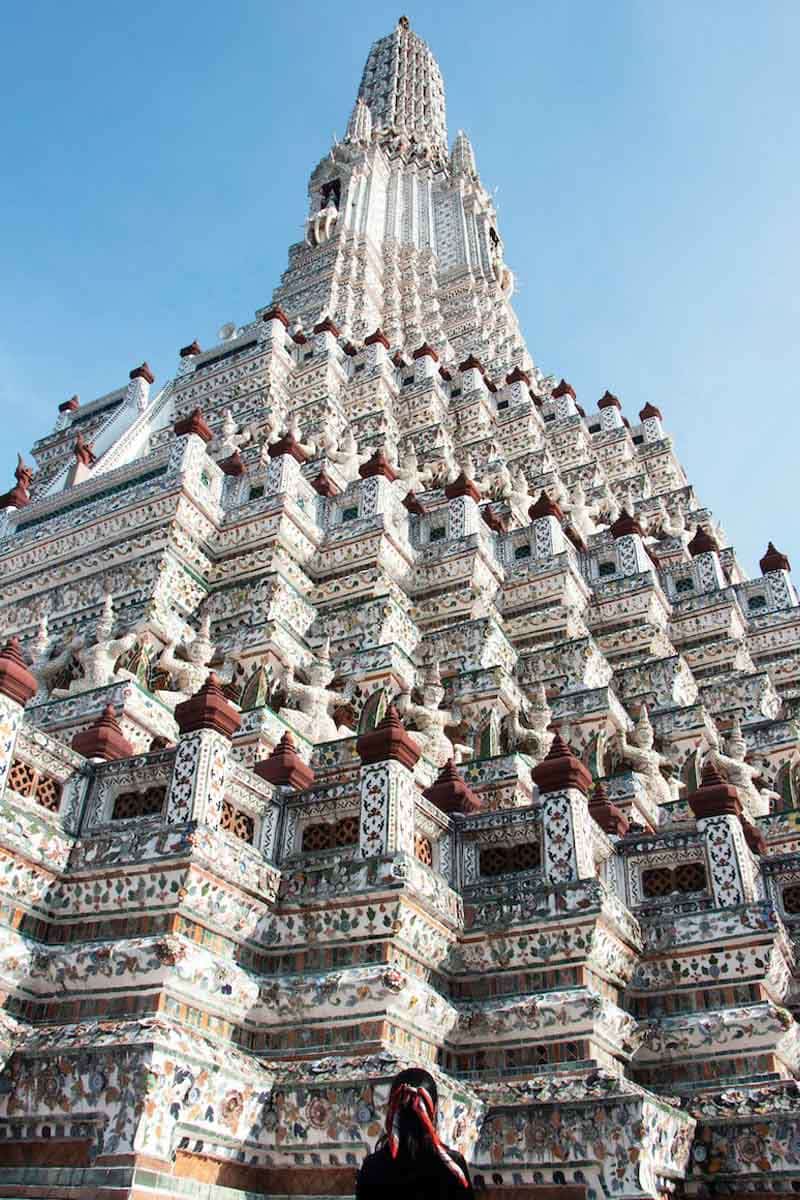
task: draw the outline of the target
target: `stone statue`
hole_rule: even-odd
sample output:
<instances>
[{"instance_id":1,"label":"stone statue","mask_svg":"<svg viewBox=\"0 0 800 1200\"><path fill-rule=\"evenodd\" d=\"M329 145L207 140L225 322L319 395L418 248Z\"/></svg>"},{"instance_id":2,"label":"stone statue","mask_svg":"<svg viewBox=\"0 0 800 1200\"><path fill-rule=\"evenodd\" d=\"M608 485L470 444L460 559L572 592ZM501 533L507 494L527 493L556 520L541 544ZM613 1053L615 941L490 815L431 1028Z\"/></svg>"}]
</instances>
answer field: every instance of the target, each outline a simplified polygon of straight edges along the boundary
<instances>
[{"instance_id":1,"label":"stone statue","mask_svg":"<svg viewBox=\"0 0 800 1200\"><path fill-rule=\"evenodd\" d=\"M337 726L333 716L333 710L346 702L347 696L332 689L330 685L335 673L330 657L330 640L326 639L317 654L316 661L307 668L309 683L303 683L295 679L292 664L288 667L284 682L288 698L296 700L299 707L281 707L278 716L314 744L352 736L353 731L345 726Z\"/></svg>"},{"instance_id":2,"label":"stone statue","mask_svg":"<svg viewBox=\"0 0 800 1200\"><path fill-rule=\"evenodd\" d=\"M480 488L484 494L495 500L509 500L513 489L513 482L511 473L505 460L501 459L488 477L481 481Z\"/></svg>"},{"instance_id":3,"label":"stone statue","mask_svg":"<svg viewBox=\"0 0 800 1200\"><path fill-rule=\"evenodd\" d=\"M586 492L581 481L578 480L573 490L568 511L570 521L575 530L585 542L598 528L595 519L598 513L598 506L587 502Z\"/></svg>"},{"instance_id":4,"label":"stone statue","mask_svg":"<svg viewBox=\"0 0 800 1200\"><path fill-rule=\"evenodd\" d=\"M552 714L547 702L544 684L538 684L533 701L524 698L519 710L513 710L509 715L506 726L507 730L509 750L523 752L538 763L548 754L553 738L553 733L549 731ZM519 720L521 711L531 724L525 725Z\"/></svg>"},{"instance_id":5,"label":"stone statue","mask_svg":"<svg viewBox=\"0 0 800 1200\"><path fill-rule=\"evenodd\" d=\"M48 649L47 619L43 616L34 646L34 657L32 671L38 682L42 698L51 693L54 681L72 662L85 643L82 635L74 633L70 636L62 650L50 658ZM69 689L61 689L62 695L66 695Z\"/></svg>"},{"instance_id":6,"label":"stone statue","mask_svg":"<svg viewBox=\"0 0 800 1200\"><path fill-rule=\"evenodd\" d=\"M230 408L225 408L223 415L223 422L222 426L220 447L221 451L227 454L233 454L240 446L243 440L239 433L238 427L233 417Z\"/></svg>"},{"instance_id":7,"label":"stone statue","mask_svg":"<svg viewBox=\"0 0 800 1200\"><path fill-rule=\"evenodd\" d=\"M417 741L423 754L439 768L452 758L456 763L472 756L472 748L452 741L445 733L445 727L456 725L460 719L460 714L456 708L449 710L439 708L446 692L441 683L438 662L428 672L422 691L422 705L411 702L410 689L400 694L396 702L396 707L402 718L414 723L407 731Z\"/></svg>"},{"instance_id":8,"label":"stone statue","mask_svg":"<svg viewBox=\"0 0 800 1200\"><path fill-rule=\"evenodd\" d=\"M206 681L209 673L209 667L214 655L215 647L210 638L210 618L207 614L202 617L197 634L188 646L184 647L187 659L178 658L176 654L177 640L170 641L160 655L157 662L157 670L169 674L172 687L168 689L159 689L159 698L170 706L196 693Z\"/></svg>"},{"instance_id":9,"label":"stone statue","mask_svg":"<svg viewBox=\"0 0 800 1200\"><path fill-rule=\"evenodd\" d=\"M54 699L106 686L120 678L130 678L130 672L116 670L116 663L120 656L132 648L137 639L136 632L131 632L119 638L112 638L114 622L113 600L110 593L105 593L103 607L95 627L94 638L90 641L81 636L73 645L72 652L80 664L83 673L72 680L68 687L54 689L51 694Z\"/></svg>"},{"instance_id":10,"label":"stone statue","mask_svg":"<svg viewBox=\"0 0 800 1200\"><path fill-rule=\"evenodd\" d=\"M326 456L332 463L336 464L339 473L348 484L359 478L359 468L360 462L357 442L349 426L334 446L330 446L325 450Z\"/></svg>"},{"instance_id":11,"label":"stone statue","mask_svg":"<svg viewBox=\"0 0 800 1200\"><path fill-rule=\"evenodd\" d=\"M438 461L430 464L426 469L428 483L429 487L442 487L448 482L457 478L461 469L457 462L453 451L452 440L444 426L440 424L433 439L433 449Z\"/></svg>"},{"instance_id":12,"label":"stone statue","mask_svg":"<svg viewBox=\"0 0 800 1200\"><path fill-rule=\"evenodd\" d=\"M508 498L510 503L524 514L525 519L524 523L528 524L528 510L533 502L527 477L521 468L517 468L512 477L512 486Z\"/></svg>"},{"instance_id":13,"label":"stone statue","mask_svg":"<svg viewBox=\"0 0 800 1200\"><path fill-rule=\"evenodd\" d=\"M644 777L648 798L656 805L671 803L674 798L670 785L661 773L661 766L669 766L669 759L654 749L654 735L646 705L642 705L639 717L633 735L633 741L628 741L625 732L621 731L616 739L623 758L629 762L633 770Z\"/></svg>"},{"instance_id":14,"label":"stone statue","mask_svg":"<svg viewBox=\"0 0 800 1200\"><path fill-rule=\"evenodd\" d=\"M418 457L413 442L411 442L402 457L396 472L398 477L397 486L402 498L409 493L415 493L419 491L424 491L427 484L427 477L431 473L420 471Z\"/></svg>"},{"instance_id":15,"label":"stone statue","mask_svg":"<svg viewBox=\"0 0 800 1200\"><path fill-rule=\"evenodd\" d=\"M770 808L769 795L758 791L755 781L760 775L759 769L746 762L746 743L742 734L740 719L737 715L725 743L726 754L721 749L719 734L715 728L707 723L704 738L706 748L702 758L702 764L708 761L720 772L730 785L736 787L743 805L752 818L768 814Z\"/></svg>"},{"instance_id":16,"label":"stone statue","mask_svg":"<svg viewBox=\"0 0 800 1200\"><path fill-rule=\"evenodd\" d=\"M661 502L662 514L661 531L665 538L675 538L686 544L689 539L683 504L679 499L676 503L672 512L667 509L662 499Z\"/></svg>"}]
</instances>

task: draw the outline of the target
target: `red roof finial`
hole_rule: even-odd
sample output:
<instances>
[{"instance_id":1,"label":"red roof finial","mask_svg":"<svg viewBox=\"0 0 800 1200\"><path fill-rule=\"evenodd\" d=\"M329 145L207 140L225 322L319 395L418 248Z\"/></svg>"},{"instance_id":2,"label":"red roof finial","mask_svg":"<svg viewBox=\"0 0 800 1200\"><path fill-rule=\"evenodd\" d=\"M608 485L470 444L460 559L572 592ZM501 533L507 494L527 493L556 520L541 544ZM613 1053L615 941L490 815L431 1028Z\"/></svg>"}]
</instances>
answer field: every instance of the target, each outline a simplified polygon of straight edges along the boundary
<instances>
[{"instance_id":1,"label":"red roof finial","mask_svg":"<svg viewBox=\"0 0 800 1200\"><path fill-rule=\"evenodd\" d=\"M37 688L36 680L23 659L18 638L12 637L0 652L0 693L23 706L36 694Z\"/></svg>"},{"instance_id":2,"label":"red roof finial","mask_svg":"<svg viewBox=\"0 0 800 1200\"><path fill-rule=\"evenodd\" d=\"M629 514L625 508L623 508L618 518L611 524L610 529L612 536L616 539L634 534L644 537L644 533L642 528L636 517Z\"/></svg>"},{"instance_id":3,"label":"red roof finial","mask_svg":"<svg viewBox=\"0 0 800 1200\"><path fill-rule=\"evenodd\" d=\"M762 574L766 574L777 571L790 571L791 567L787 556L777 550L773 543L770 541L764 556L760 559L759 564Z\"/></svg>"},{"instance_id":4,"label":"red roof finial","mask_svg":"<svg viewBox=\"0 0 800 1200\"><path fill-rule=\"evenodd\" d=\"M550 498L543 487L537 500L529 507L528 514L532 521L544 517L555 517L562 525L564 521L564 515L558 504Z\"/></svg>"},{"instance_id":5,"label":"red roof finial","mask_svg":"<svg viewBox=\"0 0 800 1200\"><path fill-rule=\"evenodd\" d=\"M460 813L469 816L482 808L480 801L455 766L454 760L450 758L446 762L433 785L422 793L428 800L445 813Z\"/></svg>"},{"instance_id":6,"label":"red roof finial","mask_svg":"<svg viewBox=\"0 0 800 1200\"><path fill-rule=\"evenodd\" d=\"M621 405L617 396L606 390L603 396L598 402L598 409L601 410L614 407L621 411Z\"/></svg>"},{"instance_id":7,"label":"red roof finial","mask_svg":"<svg viewBox=\"0 0 800 1200\"><path fill-rule=\"evenodd\" d=\"M589 803L589 814L606 833L618 836L624 836L628 831L630 823L625 814L609 800L606 788L601 781L596 781Z\"/></svg>"},{"instance_id":8,"label":"red roof finial","mask_svg":"<svg viewBox=\"0 0 800 1200\"><path fill-rule=\"evenodd\" d=\"M356 744L357 751L364 765L391 760L399 761L409 769L413 769L420 756L421 752L417 744L407 733L395 705L390 705L383 719L374 729L359 735Z\"/></svg>"},{"instance_id":9,"label":"red roof finial","mask_svg":"<svg viewBox=\"0 0 800 1200\"><path fill-rule=\"evenodd\" d=\"M151 385L155 382L155 377L147 362L145 361L137 367L133 369L129 372L129 379L134 380L140 378Z\"/></svg>"},{"instance_id":10,"label":"red roof finial","mask_svg":"<svg viewBox=\"0 0 800 1200\"><path fill-rule=\"evenodd\" d=\"M225 475L237 478L245 474L247 469L242 459L240 451L237 447L230 456L225 459L220 461L218 465Z\"/></svg>"},{"instance_id":11,"label":"red roof finial","mask_svg":"<svg viewBox=\"0 0 800 1200\"><path fill-rule=\"evenodd\" d=\"M398 477L387 457L383 448L379 446L367 461L359 466L359 474L363 479L375 476L382 476L394 482Z\"/></svg>"},{"instance_id":12,"label":"red roof finial","mask_svg":"<svg viewBox=\"0 0 800 1200\"><path fill-rule=\"evenodd\" d=\"M174 426L174 433L178 436L193 434L200 437L206 443L212 442L213 434L204 417L200 408L196 407L188 416L177 421Z\"/></svg>"},{"instance_id":13,"label":"red roof finial","mask_svg":"<svg viewBox=\"0 0 800 1200\"><path fill-rule=\"evenodd\" d=\"M693 557L703 553L715 552L719 552L719 545L713 536L702 526L698 525L694 536L688 544L688 550Z\"/></svg>"},{"instance_id":14,"label":"red roof finial","mask_svg":"<svg viewBox=\"0 0 800 1200\"><path fill-rule=\"evenodd\" d=\"M551 399L557 399L562 397L568 395L575 401L576 397L575 389L563 377L558 384L553 389L551 395Z\"/></svg>"},{"instance_id":15,"label":"red roof finial","mask_svg":"<svg viewBox=\"0 0 800 1200\"><path fill-rule=\"evenodd\" d=\"M578 790L587 796L592 783L590 772L562 738L560 732L556 730L548 755L532 771L533 778L542 793L572 789Z\"/></svg>"},{"instance_id":16,"label":"red roof finial","mask_svg":"<svg viewBox=\"0 0 800 1200\"><path fill-rule=\"evenodd\" d=\"M108 704L102 713L87 729L75 734L71 743L73 750L89 759L97 759L108 761L129 757L135 754L134 746L124 736L113 705Z\"/></svg>"},{"instance_id":17,"label":"red roof finial","mask_svg":"<svg viewBox=\"0 0 800 1200\"><path fill-rule=\"evenodd\" d=\"M287 731L274 748L269 757L255 764L253 768L256 774L276 786L290 787L300 792L311 786L315 778L313 770L298 755L291 734Z\"/></svg>"},{"instance_id":18,"label":"red roof finial","mask_svg":"<svg viewBox=\"0 0 800 1200\"><path fill-rule=\"evenodd\" d=\"M201 730L213 730L230 739L240 726L241 718L220 687L218 678L215 673L211 672L202 686L194 695L176 706L174 714L182 735Z\"/></svg>"}]
</instances>

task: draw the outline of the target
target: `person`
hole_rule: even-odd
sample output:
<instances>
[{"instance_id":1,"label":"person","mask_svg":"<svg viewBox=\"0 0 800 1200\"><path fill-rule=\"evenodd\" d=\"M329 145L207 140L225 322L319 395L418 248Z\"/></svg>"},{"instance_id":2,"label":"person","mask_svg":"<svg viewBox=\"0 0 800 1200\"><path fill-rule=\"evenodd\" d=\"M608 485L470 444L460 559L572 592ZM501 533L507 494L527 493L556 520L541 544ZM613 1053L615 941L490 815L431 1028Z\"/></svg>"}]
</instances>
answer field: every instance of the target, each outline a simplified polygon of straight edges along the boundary
<instances>
[{"instance_id":1,"label":"person","mask_svg":"<svg viewBox=\"0 0 800 1200\"><path fill-rule=\"evenodd\" d=\"M474 1200L474 1192L465 1160L459 1152L444 1145L437 1132L437 1114L438 1094L435 1081L427 1071L416 1067L399 1072L392 1082L384 1132L379 1139L374 1152L366 1157L359 1171L356 1187L356 1200Z\"/></svg>"}]
</instances>

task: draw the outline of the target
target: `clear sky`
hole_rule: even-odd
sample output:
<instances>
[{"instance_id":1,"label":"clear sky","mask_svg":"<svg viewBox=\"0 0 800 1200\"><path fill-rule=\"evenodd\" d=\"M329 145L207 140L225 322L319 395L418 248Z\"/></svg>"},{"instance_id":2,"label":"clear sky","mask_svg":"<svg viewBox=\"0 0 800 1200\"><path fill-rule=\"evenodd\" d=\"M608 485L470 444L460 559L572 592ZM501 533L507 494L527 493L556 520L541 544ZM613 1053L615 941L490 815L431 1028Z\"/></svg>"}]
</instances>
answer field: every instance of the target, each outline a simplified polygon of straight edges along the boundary
<instances>
[{"instance_id":1,"label":"clear sky","mask_svg":"<svg viewBox=\"0 0 800 1200\"><path fill-rule=\"evenodd\" d=\"M648 399L660 408L691 480L721 520L746 569L754 570L769 537L800 566L800 539L794 514L798 465L798 253L800 3L796 0L580 0L521 3L444 2L404 10L438 57L445 79L450 137L462 126L472 138L483 183L496 192L507 257L519 280L515 303L532 355L543 370L568 377L587 411L610 388L632 418ZM178 348L196 338L210 346L224 321L245 322L269 297L287 263L287 245L301 237L308 175L347 121L369 45L391 30L402 10L398 3L237 0L137 0L137 4L41 1L4 7L0 121L4 185L0 191L0 404L0 490L11 485L15 453L51 430L58 403L77 391L84 402L123 384L130 368L147 358L161 384L175 371Z\"/></svg>"}]
</instances>

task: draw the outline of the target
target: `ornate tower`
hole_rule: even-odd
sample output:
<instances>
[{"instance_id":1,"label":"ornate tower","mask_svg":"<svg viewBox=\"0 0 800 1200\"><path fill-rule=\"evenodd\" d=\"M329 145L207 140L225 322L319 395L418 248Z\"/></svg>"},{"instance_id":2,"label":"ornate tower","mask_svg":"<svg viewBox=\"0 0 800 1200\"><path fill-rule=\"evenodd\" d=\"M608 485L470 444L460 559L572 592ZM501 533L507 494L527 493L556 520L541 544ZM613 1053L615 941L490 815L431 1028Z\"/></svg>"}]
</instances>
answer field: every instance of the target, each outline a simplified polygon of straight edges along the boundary
<instances>
[{"instance_id":1,"label":"ornate tower","mask_svg":"<svg viewBox=\"0 0 800 1200\"><path fill-rule=\"evenodd\" d=\"M350 1195L358 1162L377 1139L391 1076L409 1062L425 1063L439 1079L444 1135L461 1146L487 1194L635 1199L800 1190L798 996L800 607L786 556L769 544L758 579L747 579L723 530L682 471L659 411L648 402L628 418L611 391L584 409L571 386L534 366L512 308L513 276L470 140L460 131L449 151L442 78L432 53L404 19L371 49L345 137L311 173L306 231L269 303L213 347L185 344L165 386L143 362L120 387L89 403L68 399L0 502L0 731L0 1189L10 1195L181 1197L202 1180L212 1197Z\"/></svg>"}]
</instances>

